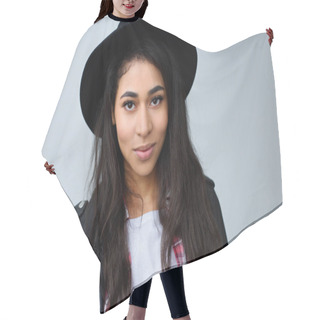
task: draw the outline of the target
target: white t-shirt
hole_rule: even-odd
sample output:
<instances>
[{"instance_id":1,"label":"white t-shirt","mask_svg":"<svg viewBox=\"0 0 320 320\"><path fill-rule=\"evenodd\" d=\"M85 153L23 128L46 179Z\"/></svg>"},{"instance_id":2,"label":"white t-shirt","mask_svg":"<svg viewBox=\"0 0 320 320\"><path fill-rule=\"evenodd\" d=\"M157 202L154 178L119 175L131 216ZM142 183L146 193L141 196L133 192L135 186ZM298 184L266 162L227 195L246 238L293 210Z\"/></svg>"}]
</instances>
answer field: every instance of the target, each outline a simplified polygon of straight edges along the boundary
<instances>
[{"instance_id":1,"label":"white t-shirt","mask_svg":"<svg viewBox=\"0 0 320 320\"><path fill-rule=\"evenodd\" d=\"M161 242L162 230L163 228L160 222L158 209L146 213L136 218L127 219L128 240L128 244L131 257L132 287L134 289L148 281L153 275L162 271L161 262ZM177 264L174 252L172 247L171 258L171 266L177 266ZM126 209L127 217L129 217L128 211Z\"/></svg>"}]
</instances>

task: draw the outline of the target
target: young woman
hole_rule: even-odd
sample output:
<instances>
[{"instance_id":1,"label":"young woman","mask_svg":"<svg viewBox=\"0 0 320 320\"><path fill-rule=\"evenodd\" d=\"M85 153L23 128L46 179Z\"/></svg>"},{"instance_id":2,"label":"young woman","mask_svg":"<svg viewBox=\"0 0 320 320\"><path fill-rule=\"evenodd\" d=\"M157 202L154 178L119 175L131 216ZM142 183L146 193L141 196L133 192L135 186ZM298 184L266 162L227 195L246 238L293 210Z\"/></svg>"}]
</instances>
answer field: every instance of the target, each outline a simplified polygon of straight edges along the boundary
<instances>
[{"instance_id":1,"label":"young woman","mask_svg":"<svg viewBox=\"0 0 320 320\"><path fill-rule=\"evenodd\" d=\"M82 113L87 124L96 137L93 161L94 170L91 181L93 193L89 202L85 202L80 210L76 207L85 230L95 251L100 258L105 286L102 291L107 297L102 297L107 309L117 303L131 288L135 288L129 304L140 307L140 313L144 317L151 280L136 288L153 274L160 271L171 313L172 319L190 319L183 289L182 264L193 261L223 248L227 242L219 201L215 193L213 181L205 177L189 138L185 99L194 77L196 66L196 52L194 47L159 29L155 28L141 20L119 29L103 41L92 53L86 63L81 82L80 97Z\"/></svg>"},{"instance_id":2,"label":"young woman","mask_svg":"<svg viewBox=\"0 0 320 320\"><path fill-rule=\"evenodd\" d=\"M108 88L117 88L117 90L106 90L106 97L97 122L91 127L97 138L95 147L95 164L92 182L95 190L91 199L86 206L86 214L92 213L93 221L88 230L92 235L92 239L102 238L105 246L96 248L101 258L103 276L108 286L105 290L107 294L109 306L114 304L123 293L130 291L132 268L139 267L136 261L130 261L130 238L130 223L139 217L151 215L159 222L161 246L161 277L173 319L190 319L184 292L182 266L170 269L172 265L173 239L183 241L182 261L193 261L203 254L221 249L227 243L218 200L213 189L214 183L204 176L199 162L192 148L188 134L184 96L175 93L183 92L182 75L171 68L176 62L170 53L170 48L164 48L154 39L141 50L131 42L130 52L121 55L109 65L107 78ZM107 14L116 20L131 22L136 12L146 10L147 2L133 0L130 4L120 1L113 1L113 10L111 15L111 1L102 1L100 14L97 21ZM152 277L148 282L135 289L130 297L130 305L127 319L144 319ZM216 243L209 246L205 241L209 234L215 235ZM50 173L54 173L54 169L46 163L46 168ZM131 39L123 34L123 41L128 44ZM127 270L128 277L123 277ZM117 255L113 252L117 247ZM192 225L194 230L189 233Z\"/></svg>"}]
</instances>

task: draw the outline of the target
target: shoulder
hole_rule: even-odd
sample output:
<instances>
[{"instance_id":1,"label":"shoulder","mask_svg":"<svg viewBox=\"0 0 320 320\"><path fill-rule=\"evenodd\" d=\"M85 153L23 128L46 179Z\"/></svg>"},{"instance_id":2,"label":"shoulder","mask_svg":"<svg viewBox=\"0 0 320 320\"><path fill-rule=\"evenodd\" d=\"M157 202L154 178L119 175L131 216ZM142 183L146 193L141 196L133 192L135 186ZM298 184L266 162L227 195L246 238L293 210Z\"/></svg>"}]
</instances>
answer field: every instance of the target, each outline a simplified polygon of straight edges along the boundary
<instances>
[{"instance_id":1,"label":"shoulder","mask_svg":"<svg viewBox=\"0 0 320 320\"><path fill-rule=\"evenodd\" d=\"M90 38L95 35L102 32L106 29L108 24L106 19L108 19L105 17L103 18L97 22L88 27L85 33L84 33L82 37L83 39Z\"/></svg>"},{"instance_id":2,"label":"shoulder","mask_svg":"<svg viewBox=\"0 0 320 320\"><path fill-rule=\"evenodd\" d=\"M207 186L208 196L210 200L213 216L216 224L218 233L219 233L219 237L216 239L220 241L217 245L217 248L221 248L225 246L227 243L227 237L222 212L219 199L214 188L215 188L215 184L213 180L206 176L205 177L205 178Z\"/></svg>"},{"instance_id":3,"label":"shoulder","mask_svg":"<svg viewBox=\"0 0 320 320\"><path fill-rule=\"evenodd\" d=\"M215 184L213 180L206 176L205 176L206 186L207 193L211 203L215 209L215 212L221 212L221 210L219 200L215 191Z\"/></svg>"},{"instance_id":4,"label":"shoulder","mask_svg":"<svg viewBox=\"0 0 320 320\"><path fill-rule=\"evenodd\" d=\"M96 47L117 28L118 24L118 23L109 19L107 15L103 18L89 27L87 29L80 39L79 42L77 50L81 50L81 49L85 48L92 52L95 47Z\"/></svg>"},{"instance_id":5,"label":"shoulder","mask_svg":"<svg viewBox=\"0 0 320 320\"><path fill-rule=\"evenodd\" d=\"M215 186L215 184L213 180L208 177L204 175L206 183L208 188L214 188Z\"/></svg>"},{"instance_id":6,"label":"shoulder","mask_svg":"<svg viewBox=\"0 0 320 320\"><path fill-rule=\"evenodd\" d=\"M77 212L79 216L82 216L86 207L88 203L88 202L86 199L85 201L81 201L76 205L74 207Z\"/></svg>"}]
</instances>

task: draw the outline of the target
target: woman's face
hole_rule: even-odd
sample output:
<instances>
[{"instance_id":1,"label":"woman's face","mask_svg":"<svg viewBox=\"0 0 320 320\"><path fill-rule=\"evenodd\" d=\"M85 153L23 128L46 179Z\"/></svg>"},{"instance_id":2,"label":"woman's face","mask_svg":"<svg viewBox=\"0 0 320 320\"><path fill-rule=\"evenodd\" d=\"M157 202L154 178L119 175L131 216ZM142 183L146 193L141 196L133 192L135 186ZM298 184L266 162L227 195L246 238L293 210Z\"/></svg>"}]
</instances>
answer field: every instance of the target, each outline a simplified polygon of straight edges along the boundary
<instances>
[{"instance_id":1,"label":"woman's face","mask_svg":"<svg viewBox=\"0 0 320 320\"><path fill-rule=\"evenodd\" d=\"M163 79L161 73L154 65L147 61L135 59L125 65L126 71L119 81L115 101L115 107L112 121L116 126L118 141L124 160L125 169L127 173L133 174L133 177L145 177L153 173L157 161L165 139L168 120L168 108L166 92Z\"/></svg>"},{"instance_id":2,"label":"woman's face","mask_svg":"<svg viewBox=\"0 0 320 320\"><path fill-rule=\"evenodd\" d=\"M127 18L134 17L135 13L136 12L140 9L144 1L145 0L113 0L113 8L114 6L113 14L121 18Z\"/></svg>"}]
</instances>

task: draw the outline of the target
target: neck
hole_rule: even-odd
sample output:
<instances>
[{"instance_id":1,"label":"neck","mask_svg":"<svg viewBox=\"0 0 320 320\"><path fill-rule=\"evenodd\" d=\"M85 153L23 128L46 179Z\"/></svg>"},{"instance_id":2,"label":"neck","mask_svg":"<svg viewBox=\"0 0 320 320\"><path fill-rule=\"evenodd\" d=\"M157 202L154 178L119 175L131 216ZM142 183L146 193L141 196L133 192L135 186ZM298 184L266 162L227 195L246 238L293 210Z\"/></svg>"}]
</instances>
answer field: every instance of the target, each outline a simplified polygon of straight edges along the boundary
<instances>
[{"instance_id":1,"label":"neck","mask_svg":"<svg viewBox=\"0 0 320 320\"><path fill-rule=\"evenodd\" d=\"M136 15L134 13L131 15L125 15L123 14L115 8L114 7L112 14L117 17L120 18L125 18L123 19L129 18L127 19L132 18Z\"/></svg>"},{"instance_id":2,"label":"neck","mask_svg":"<svg viewBox=\"0 0 320 320\"><path fill-rule=\"evenodd\" d=\"M144 206L143 204L144 209L154 207L155 210L157 208L158 192L157 182L155 170L150 175L142 177L138 176L133 177L128 174L125 175L126 181L129 188L133 193L138 194L142 197ZM129 193L126 197L126 203L127 207L136 208L141 208L142 204L141 199L131 195Z\"/></svg>"},{"instance_id":3,"label":"neck","mask_svg":"<svg viewBox=\"0 0 320 320\"><path fill-rule=\"evenodd\" d=\"M123 22L133 22L139 19L139 17L134 15L135 16L130 17L130 18L127 16L124 18L117 16L114 14L110 12L108 15L112 20Z\"/></svg>"}]
</instances>

